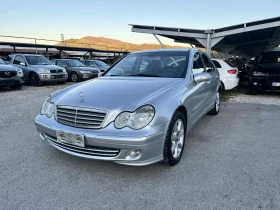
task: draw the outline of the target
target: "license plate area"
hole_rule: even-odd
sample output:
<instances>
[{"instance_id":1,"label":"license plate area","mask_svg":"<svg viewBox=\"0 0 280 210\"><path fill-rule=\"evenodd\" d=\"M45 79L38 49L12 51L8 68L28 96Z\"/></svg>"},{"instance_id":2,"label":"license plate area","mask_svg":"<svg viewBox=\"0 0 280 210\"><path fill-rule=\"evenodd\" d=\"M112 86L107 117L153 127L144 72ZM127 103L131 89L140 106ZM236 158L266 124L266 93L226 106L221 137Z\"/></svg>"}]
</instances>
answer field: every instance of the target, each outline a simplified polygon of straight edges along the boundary
<instances>
[{"instance_id":1,"label":"license plate area","mask_svg":"<svg viewBox=\"0 0 280 210\"><path fill-rule=\"evenodd\" d=\"M62 131L57 131L57 141L60 143L65 144L69 144L81 147L85 147L85 140L84 135L75 134Z\"/></svg>"},{"instance_id":2,"label":"license plate area","mask_svg":"<svg viewBox=\"0 0 280 210\"><path fill-rule=\"evenodd\" d=\"M272 86L276 87L280 87L280 82L274 82L273 81Z\"/></svg>"}]
</instances>

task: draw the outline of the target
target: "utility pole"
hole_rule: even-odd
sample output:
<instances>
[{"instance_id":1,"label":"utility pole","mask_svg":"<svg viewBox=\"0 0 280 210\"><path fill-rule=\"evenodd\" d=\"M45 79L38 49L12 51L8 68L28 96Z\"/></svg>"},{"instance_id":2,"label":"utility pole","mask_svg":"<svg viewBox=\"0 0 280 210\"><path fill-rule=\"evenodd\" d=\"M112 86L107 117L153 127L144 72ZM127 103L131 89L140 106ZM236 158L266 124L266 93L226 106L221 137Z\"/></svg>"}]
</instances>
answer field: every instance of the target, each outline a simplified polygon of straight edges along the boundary
<instances>
[{"instance_id":1,"label":"utility pole","mask_svg":"<svg viewBox=\"0 0 280 210\"><path fill-rule=\"evenodd\" d=\"M61 38L62 46L65 46L64 38L64 34L61 34Z\"/></svg>"}]
</instances>

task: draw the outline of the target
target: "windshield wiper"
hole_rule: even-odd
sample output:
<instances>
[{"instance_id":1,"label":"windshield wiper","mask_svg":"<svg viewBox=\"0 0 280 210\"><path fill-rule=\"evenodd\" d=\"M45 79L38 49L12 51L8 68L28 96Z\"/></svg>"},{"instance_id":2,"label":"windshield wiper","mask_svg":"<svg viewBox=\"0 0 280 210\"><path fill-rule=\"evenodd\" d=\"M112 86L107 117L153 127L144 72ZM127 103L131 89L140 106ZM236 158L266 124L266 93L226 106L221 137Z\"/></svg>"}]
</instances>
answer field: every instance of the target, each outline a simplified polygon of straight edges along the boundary
<instances>
[{"instance_id":1,"label":"windshield wiper","mask_svg":"<svg viewBox=\"0 0 280 210\"><path fill-rule=\"evenodd\" d=\"M134 75L127 75L130 76L137 76L150 77L162 77L158 75L144 74L136 74Z\"/></svg>"}]
</instances>

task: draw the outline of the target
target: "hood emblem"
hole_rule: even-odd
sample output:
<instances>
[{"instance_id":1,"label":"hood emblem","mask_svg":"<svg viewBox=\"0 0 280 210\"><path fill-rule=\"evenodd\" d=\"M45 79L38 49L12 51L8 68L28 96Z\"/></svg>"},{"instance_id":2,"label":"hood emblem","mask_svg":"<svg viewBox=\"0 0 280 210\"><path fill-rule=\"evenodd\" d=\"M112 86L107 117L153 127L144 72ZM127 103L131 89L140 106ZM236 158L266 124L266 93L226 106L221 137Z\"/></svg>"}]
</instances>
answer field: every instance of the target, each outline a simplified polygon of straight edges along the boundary
<instances>
[{"instance_id":1,"label":"hood emblem","mask_svg":"<svg viewBox=\"0 0 280 210\"><path fill-rule=\"evenodd\" d=\"M84 102L84 96L83 92L80 92L79 95L80 102Z\"/></svg>"},{"instance_id":2,"label":"hood emblem","mask_svg":"<svg viewBox=\"0 0 280 210\"><path fill-rule=\"evenodd\" d=\"M5 72L5 75L8 76L10 75L10 72Z\"/></svg>"}]
</instances>

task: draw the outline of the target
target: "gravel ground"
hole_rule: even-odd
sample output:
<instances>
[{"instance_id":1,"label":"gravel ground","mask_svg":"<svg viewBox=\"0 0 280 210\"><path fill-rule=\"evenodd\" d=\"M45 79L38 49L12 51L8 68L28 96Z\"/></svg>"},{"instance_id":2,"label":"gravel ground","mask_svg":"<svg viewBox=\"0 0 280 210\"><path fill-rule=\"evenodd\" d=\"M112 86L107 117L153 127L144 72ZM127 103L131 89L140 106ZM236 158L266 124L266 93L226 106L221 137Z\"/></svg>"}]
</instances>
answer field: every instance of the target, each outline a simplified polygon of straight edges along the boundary
<instances>
[{"instance_id":1,"label":"gravel ground","mask_svg":"<svg viewBox=\"0 0 280 210\"><path fill-rule=\"evenodd\" d=\"M246 83L242 83L238 88L233 90L227 91L224 92L224 96L223 97L224 101L241 103L258 104L269 105L273 105L280 106L280 92L276 92L270 91L259 93L256 95L248 95L247 92L247 85Z\"/></svg>"},{"instance_id":2,"label":"gravel ground","mask_svg":"<svg viewBox=\"0 0 280 210\"><path fill-rule=\"evenodd\" d=\"M223 102L218 116L205 116L193 129L188 136L181 162L176 167L168 167L159 163L143 167L135 167L119 165L109 162L83 159L66 154L44 144L40 140L33 121L48 94L67 85L35 87L25 86L20 91L0 90L0 137L1 141L0 154L0 209L14 210L23 209L105 209L205 209L247 209L271 209L275 210L280 209L280 168L279 159L280 155L279 126L280 111L279 106L239 103L231 103Z\"/></svg>"}]
</instances>

